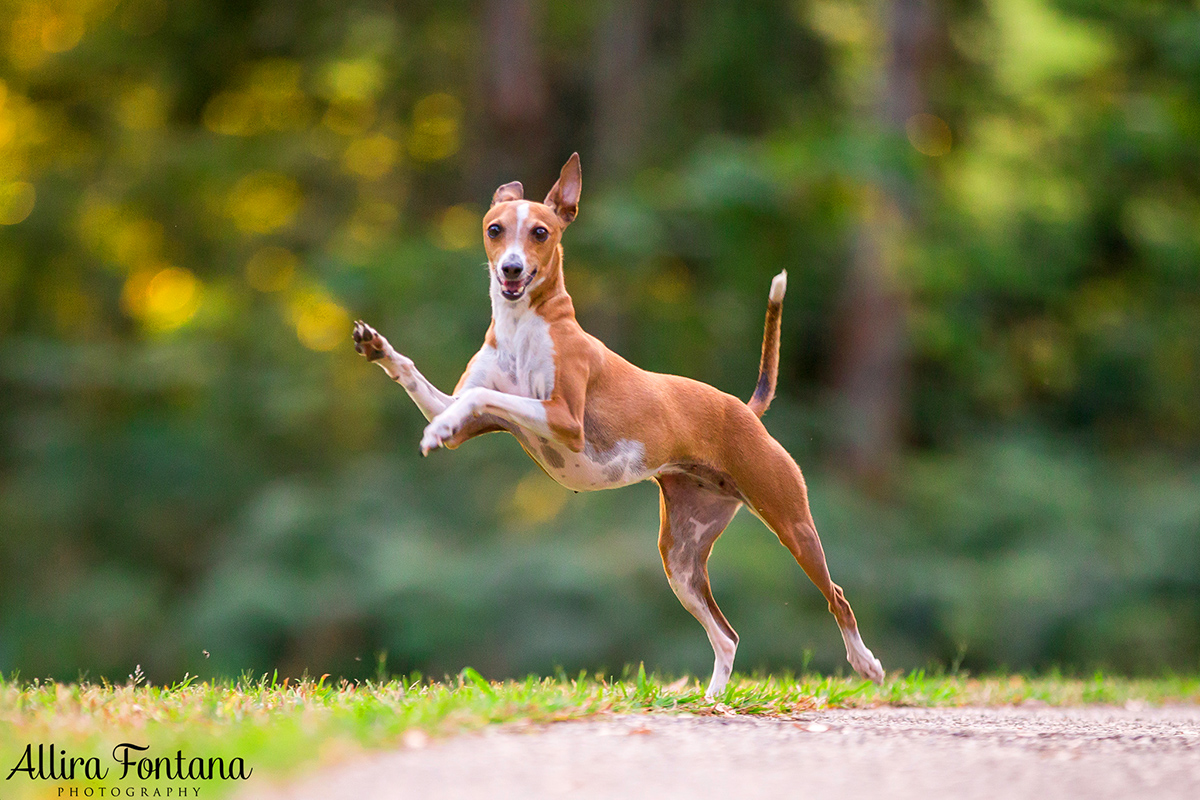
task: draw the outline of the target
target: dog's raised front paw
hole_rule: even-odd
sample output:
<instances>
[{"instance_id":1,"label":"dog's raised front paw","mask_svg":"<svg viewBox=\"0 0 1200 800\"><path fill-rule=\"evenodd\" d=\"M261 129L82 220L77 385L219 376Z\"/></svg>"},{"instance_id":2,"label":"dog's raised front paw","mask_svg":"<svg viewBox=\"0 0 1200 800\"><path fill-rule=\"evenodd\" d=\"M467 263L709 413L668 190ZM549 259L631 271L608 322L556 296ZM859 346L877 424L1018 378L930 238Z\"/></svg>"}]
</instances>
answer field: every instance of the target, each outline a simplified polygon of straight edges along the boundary
<instances>
[{"instance_id":1,"label":"dog's raised front paw","mask_svg":"<svg viewBox=\"0 0 1200 800\"><path fill-rule=\"evenodd\" d=\"M372 328L363 321L357 320L354 325L352 336L355 343L355 351L364 356L370 361L376 361L384 356L388 345L385 339Z\"/></svg>"},{"instance_id":2,"label":"dog's raised front paw","mask_svg":"<svg viewBox=\"0 0 1200 800\"><path fill-rule=\"evenodd\" d=\"M420 445L420 449L423 456L443 446L445 442L451 438L455 432L456 427L448 421L438 417L428 424L424 431Z\"/></svg>"}]
</instances>

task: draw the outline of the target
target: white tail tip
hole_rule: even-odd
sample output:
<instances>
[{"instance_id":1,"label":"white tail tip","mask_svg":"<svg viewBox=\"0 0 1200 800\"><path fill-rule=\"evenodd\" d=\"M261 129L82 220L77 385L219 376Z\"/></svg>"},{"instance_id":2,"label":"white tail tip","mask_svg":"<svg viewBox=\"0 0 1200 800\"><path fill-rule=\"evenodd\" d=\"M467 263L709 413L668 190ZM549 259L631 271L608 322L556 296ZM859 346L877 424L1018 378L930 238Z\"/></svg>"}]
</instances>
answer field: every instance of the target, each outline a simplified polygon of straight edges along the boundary
<instances>
[{"instance_id":1,"label":"white tail tip","mask_svg":"<svg viewBox=\"0 0 1200 800\"><path fill-rule=\"evenodd\" d=\"M769 300L774 303L781 302L786 291L787 281L787 271L783 270L778 275L773 278L770 289Z\"/></svg>"}]
</instances>

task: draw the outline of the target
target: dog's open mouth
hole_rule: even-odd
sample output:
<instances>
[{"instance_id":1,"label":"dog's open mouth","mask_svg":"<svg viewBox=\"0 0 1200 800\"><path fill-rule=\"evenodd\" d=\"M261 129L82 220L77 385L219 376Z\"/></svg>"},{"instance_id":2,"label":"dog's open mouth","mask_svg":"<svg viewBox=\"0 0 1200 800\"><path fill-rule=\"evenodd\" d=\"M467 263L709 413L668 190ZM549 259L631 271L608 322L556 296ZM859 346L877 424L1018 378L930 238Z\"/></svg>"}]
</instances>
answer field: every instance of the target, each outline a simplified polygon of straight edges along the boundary
<instances>
[{"instance_id":1,"label":"dog's open mouth","mask_svg":"<svg viewBox=\"0 0 1200 800\"><path fill-rule=\"evenodd\" d=\"M498 279L502 288L501 295L510 301L519 299L525 292L530 283L537 274L537 269L531 271L527 277L523 280L518 279L513 281Z\"/></svg>"}]
</instances>

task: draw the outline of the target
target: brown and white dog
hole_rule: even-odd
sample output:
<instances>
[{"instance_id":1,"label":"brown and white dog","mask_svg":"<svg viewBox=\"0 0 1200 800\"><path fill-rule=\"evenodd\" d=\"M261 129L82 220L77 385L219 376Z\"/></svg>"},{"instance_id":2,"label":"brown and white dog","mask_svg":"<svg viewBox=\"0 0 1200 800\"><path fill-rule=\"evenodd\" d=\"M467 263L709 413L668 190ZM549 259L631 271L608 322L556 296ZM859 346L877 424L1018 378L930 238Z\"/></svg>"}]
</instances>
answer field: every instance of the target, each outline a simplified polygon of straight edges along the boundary
<instances>
[{"instance_id":1,"label":"brown and white dog","mask_svg":"<svg viewBox=\"0 0 1200 800\"><path fill-rule=\"evenodd\" d=\"M474 436L497 431L509 431L529 455L557 482L576 491L609 489L653 478L661 489L659 547L668 582L685 608L702 623L716 655L708 696L722 692L731 674L738 637L716 604L709 585L707 561L714 543L743 503L774 532L826 598L841 631L850 664L863 677L880 683L885 675L880 663L862 642L851 607L830 576L809 507L805 482L796 463L759 421L774 395L778 365L779 323L787 272L777 275L771 283L758 385L749 403L689 378L646 372L626 361L580 327L563 279L562 232L576 217L581 188L580 157L573 153L543 203L524 200L519 181L498 187L482 224L489 265L492 320L481 349L471 360L451 396L439 391L379 334L360 320L352 331L357 350L402 385L429 422L420 444L423 455L440 447L454 448Z\"/></svg>"}]
</instances>

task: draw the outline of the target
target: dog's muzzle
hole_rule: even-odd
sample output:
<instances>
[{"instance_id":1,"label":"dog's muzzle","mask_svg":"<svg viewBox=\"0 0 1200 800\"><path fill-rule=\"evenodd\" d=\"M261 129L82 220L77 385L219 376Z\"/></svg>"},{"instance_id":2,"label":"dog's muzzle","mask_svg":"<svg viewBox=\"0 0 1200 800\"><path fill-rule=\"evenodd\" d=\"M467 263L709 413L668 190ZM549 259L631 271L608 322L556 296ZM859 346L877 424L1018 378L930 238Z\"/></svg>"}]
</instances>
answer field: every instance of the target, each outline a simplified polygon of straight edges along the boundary
<instances>
[{"instance_id":1,"label":"dog's muzzle","mask_svg":"<svg viewBox=\"0 0 1200 800\"><path fill-rule=\"evenodd\" d=\"M501 295L510 301L519 299L525 292L527 288L537 273L537 269L530 270L527 276L521 278L525 271L524 265L515 260L503 263L496 271L496 276L501 288Z\"/></svg>"}]
</instances>

